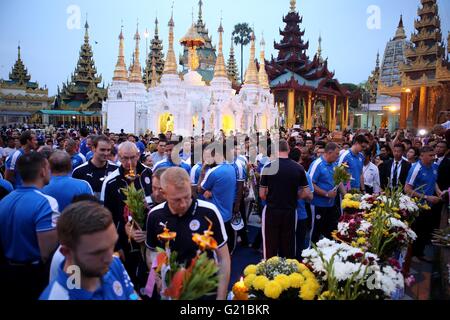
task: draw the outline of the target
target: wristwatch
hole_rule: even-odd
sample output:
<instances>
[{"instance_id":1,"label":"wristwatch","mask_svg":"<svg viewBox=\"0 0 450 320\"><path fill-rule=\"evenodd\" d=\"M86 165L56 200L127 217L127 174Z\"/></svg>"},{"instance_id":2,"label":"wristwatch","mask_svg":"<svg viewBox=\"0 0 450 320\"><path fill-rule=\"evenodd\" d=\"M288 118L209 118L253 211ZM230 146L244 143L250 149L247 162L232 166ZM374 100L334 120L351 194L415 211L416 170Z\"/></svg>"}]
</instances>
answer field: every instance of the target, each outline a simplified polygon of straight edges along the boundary
<instances>
[{"instance_id":1,"label":"wristwatch","mask_svg":"<svg viewBox=\"0 0 450 320\"><path fill-rule=\"evenodd\" d=\"M329 198L329 196L328 191L325 195L325 197Z\"/></svg>"}]
</instances>

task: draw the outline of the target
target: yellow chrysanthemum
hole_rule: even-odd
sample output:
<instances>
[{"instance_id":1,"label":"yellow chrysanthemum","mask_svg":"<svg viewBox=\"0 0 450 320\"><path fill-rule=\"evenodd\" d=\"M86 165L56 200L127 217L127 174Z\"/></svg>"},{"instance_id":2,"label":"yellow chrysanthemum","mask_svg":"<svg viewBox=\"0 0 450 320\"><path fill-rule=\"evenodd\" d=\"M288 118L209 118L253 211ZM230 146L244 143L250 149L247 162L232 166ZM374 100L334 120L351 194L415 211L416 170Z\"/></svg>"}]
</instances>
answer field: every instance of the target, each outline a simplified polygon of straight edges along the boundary
<instances>
[{"instance_id":1,"label":"yellow chrysanthemum","mask_svg":"<svg viewBox=\"0 0 450 320\"><path fill-rule=\"evenodd\" d=\"M308 269L305 269L302 273L302 274L305 278L306 280L311 279L315 279L315 275Z\"/></svg>"},{"instance_id":2,"label":"yellow chrysanthemum","mask_svg":"<svg viewBox=\"0 0 450 320\"><path fill-rule=\"evenodd\" d=\"M244 271L244 275L247 276L251 274L256 274L257 267L254 265L250 265L246 267Z\"/></svg>"},{"instance_id":3,"label":"yellow chrysanthemum","mask_svg":"<svg viewBox=\"0 0 450 320\"><path fill-rule=\"evenodd\" d=\"M251 288L252 285L254 281L257 276L254 274L250 274L244 278L244 283L247 288Z\"/></svg>"},{"instance_id":4,"label":"yellow chrysanthemum","mask_svg":"<svg viewBox=\"0 0 450 320\"><path fill-rule=\"evenodd\" d=\"M284 274L280 274L275 277L274 280L281 285L282 289L283 290L284 290L288 289L290 285L290 281L288 276Z\"/></svg>"},{"instance_id":5,"label":"yellow chrysanthemum","mask_svg":"<svg viewBox=\"0 0 450 320\"><path fill-rule=\"evenodd\" d=\"M272 299L278 299L280 295L282 292L282 288L280 284L276 281L273 280L268 282L267 283L264 290L264 292L265 296Z\"/></svg>"},{"instance_id":6,"label":"yellow chrysanthemum","mask_svg":"<svg viewBox=\"0 0 450 320\"><path fill-rule=\"evenodd\" d=\"M303 300L314 300L315 296L316 295L314 290L310 287L306 285L305 285L303 286L302 286L299 293L299 297Z\"/></svg>"},{"instance_id":7,"label":"yellow chrysanthemum","mask_svg":"<svg viewBox=\"0 0 450 320\"><path fill-rule=\"evenodd\" d=\"M298 273L294 273L288 276L291 288L299 288L304 284L305 280L304 276Z\"/></svg>"},{"instance_id":8,"label":"yellow chrysanthemum","mask_svg":"<svg viewBox=\"0 0 450 320\"><path fill-rule=\"evenodd\" d=\"M331 297L331 293L330 291L326 291L324 292L320 295L319 300L327 300Z\"/></svg>"},{"instance_id":9,"label":"yellow chrysanthemum","mask_svg":"<svg viewBox=\"0 0 450 320\"><path fill-rule=\"evenodd\" d=\"M252 285L254 289L259 290L264 290L266 285L269 281L269 280L267 277L263 276L257 276L253 281Z\"/></svg>"},{"instance_id":10,"label":"yellow chrysanthemum","mask_svg":"<svg viewBox=\"0 0 450 320\"><path fill-rule=\"evenodd\" d=\"M300 273L302 273L306 270L310 271L309 270L308 268L305 264L299 263L298 263L298 269Z\"/></svg>"},{"instance_id":11,"label":"yellow chrysanthemum","mask_svg":"<svg viewBox=\"0 0 450 320\"><path fill-rule=\"evenodd\" d=\"M365 244L367 240L365 238L361 237L359 239L358 237L357 244L361 245Z\"/></svg>"},{"instance_id":12,"label":"yellow chrysanthemum","mask_svg":"<svg viewBox=\"0 0 450 320\"><path fill-rule=\"evenodd\" d=\"M346 194L344 197L344 199L352 199L352 194Z\"/></svg>"},{"instance_id":13,"label":"yellow chrysanthemum","mask_svg":"<svg viewBox=\"0 0 450 320\"><path fill-rule=\"evenodd\" d=\"M279 257L275 256L273 257L268 260L267 259L267 263L278 263L279 261Z\"/></svg>"}]
</instances>

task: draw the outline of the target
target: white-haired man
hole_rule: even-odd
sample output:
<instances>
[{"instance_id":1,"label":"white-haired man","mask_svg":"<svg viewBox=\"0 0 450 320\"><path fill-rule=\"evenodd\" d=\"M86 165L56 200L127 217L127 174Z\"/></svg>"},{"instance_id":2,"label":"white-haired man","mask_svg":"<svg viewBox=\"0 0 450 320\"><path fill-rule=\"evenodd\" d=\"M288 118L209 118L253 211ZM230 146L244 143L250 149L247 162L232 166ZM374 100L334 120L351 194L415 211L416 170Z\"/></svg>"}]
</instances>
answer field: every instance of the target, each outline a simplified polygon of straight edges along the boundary
<instances>
[{"instance_id":1,"label":"white-haired man","mask_svg":"<svg viewBox=\"0 0 450 320\"><path fill-rule=\"evenodd\" d=\"M230 258L227 243L227 235L222 217L215 205L201 200L193 200L191 186L190 177L184 169L175 167L168 169L161 177L161 184L162 190L167 202L153 208L148 217L147 222L147 238L146 243L147 249L147 265L151 268L156 255L156 249L159 247L163 248L165 244L158 239L158 234L163 233L163 224L170 230L177 233L175 240L169 243L171 250L177 251L177 262L190 264L188 263L196 256L198 249L197 245L192 241L192 234L195 233L203 234L209 227L208 218L212 223L213 236L219 245L215 251L218 260L219 270L219 283L217 293L212 293L212 297L216 297L219 300L224 300L226 297L230 274ZM210 252L210 258L214 257L213 252Z\"/></svg>"},{"instance_id":2,"label":"white-haired man","mask_svg":"<svg viewBox=\"0 0 450 320\"><path fill-rule=\"evenodd\" d=\"M137 190L143 190L148 204L152 202L150 197L152 192L152 170L139 162L140 152L136 145L133 142L127 141L119 145L118 152L121 166L107 177L103 184L100 199L111 212L119 235L119 238L116 249L123 251L125 258L124 264L127 270L136 286L140 285L135 277L137 269L140 263L143 263L140 252L140 245L133 241L129 242L125 229L126 222L124 213L126 196L122 190L133 184Z\"/></svg>"}]
</instances>

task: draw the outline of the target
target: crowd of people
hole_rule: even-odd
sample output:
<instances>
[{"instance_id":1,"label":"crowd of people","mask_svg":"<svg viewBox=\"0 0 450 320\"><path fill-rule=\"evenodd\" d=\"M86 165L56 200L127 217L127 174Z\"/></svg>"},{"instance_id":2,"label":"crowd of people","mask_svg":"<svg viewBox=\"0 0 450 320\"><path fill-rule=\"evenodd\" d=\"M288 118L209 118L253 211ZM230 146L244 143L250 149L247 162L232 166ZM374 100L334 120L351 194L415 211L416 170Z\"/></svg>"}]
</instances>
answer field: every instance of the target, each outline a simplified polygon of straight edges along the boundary
<instances>
[{"instance_id":1,"label":"crowd of people","mask_svg":"<svg viewBox=\"0 0 450 320\"><path fill-rule=\"evenodd\" d=\"M301 259L301 252L323 237L330 238L341 214L340 198L351 189L370 194L378 194L389 188L404 187L404 192L427 202L431 208L430 212L422 212L413 227L419 236L413 246L414 256L423 261L429 260L424 251L433 229L438 227L442 208L447 208L450 170L448 147L450 131L437 125L430 134L420 136L404 129L396 132L352 130L334 133L318 128L311 130L292 129L246 135L237 133L227 136L223 133L184 138L168 132L154 136L151 132L138 137L132 134L103 132L97 128L2 128L0 143L0 160L2 167L0 180L0 278L12 297L16 294L29 299L150 299L146 291L147 279L156 257L157 248L165 246L158 237L165 227L177 233L176 241L170 242L171 249L178 252L178 262L187 263L196 255L197 249L191 239L194 232L203 233L211 223L218 248L213 256L219 267L219 285L216 294L204 298L225 299L228 291L233 253L238 246L250 247L261 252L264 260L276 256ZM126 216L124 188L133 185L144 192L147 211L147 221L142 229ZM333 177L334 168L345 163L351 176L349 186L335 185ZM261 227L255 239L250 244L248 216L259 216ZM158 289L156 285L151 299L158 299Z\"/></svg>"}]
</instances>

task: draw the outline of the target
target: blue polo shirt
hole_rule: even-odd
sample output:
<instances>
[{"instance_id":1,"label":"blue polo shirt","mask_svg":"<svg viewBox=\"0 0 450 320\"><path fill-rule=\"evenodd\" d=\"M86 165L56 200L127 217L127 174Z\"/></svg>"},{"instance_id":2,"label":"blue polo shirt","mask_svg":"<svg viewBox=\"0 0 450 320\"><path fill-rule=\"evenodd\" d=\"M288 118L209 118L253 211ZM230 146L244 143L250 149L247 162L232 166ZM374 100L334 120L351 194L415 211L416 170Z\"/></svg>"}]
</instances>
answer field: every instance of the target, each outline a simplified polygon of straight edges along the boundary
<instances>
[{"instance_id":1,"label":"blue polo shirt","mask_svg":"<svg viewBox=\"0 0 450 320\"><path fill-rule=\"evenodd\" d=\"M15 171L14 172L15 182L13 186L16 188L22 185L23 182L19 173L16 166L18 159L25 154L25 151L21 148L11 154L6 160L5 166L7 170Z\"/></svg>"},{"instance_id":2,"label":"blue polo shirt","mask_svg":"<svg viewBox=\"0 0 450 320\"><path fill-rule=\"evenodd\" d=\"M74 197L85 194L94 195L93 191L89 183L86 181L73 178L68 175L66 176L52 176L49 184L42 189L43 193L52 197L57 200L60 212L61 212L70 204L71 204Z\"/></svg>"},{"instance_id":3,"label":"blue polo shirt","mask_svg":"<svg viewBox=\"0 0 450 320\"><path fill-rule=\"evenodd\" d=\"M79 153L78 153L72 156L71 155L72 169L74 169L86 162L86 158L83 154Z\"/></svg>"},{"instance_id":4,"label":"blue polo shirt","mask_svg":"<svg viewBox=\"0 0 450 320\"><path fill-rule=\"evenodd\" d=\"M15 262L26 263L40 261L41 257L36 233L50 231L55 229L57 220L59 216L58 204L56 200L52 197L45 195L35 187L20 187L8 195L0 203L0 241L6 258Z\"/></svg>"},{"instance_id":5,"label":"blue polo shirt","mask_svg":"<svg viewBox=\"0 0 450 320\"><path fill-rule=\"evenodd\" d=\"M360 178L363 171L364 161L364 156L360 153L355 154L349 149L342 153L338 161L338 166L345 162L349 166L348 171L351 175L351 179L350 184L352 189L360 189Z\"/></svg>"},{"instance_id":6,"label":"blue polo shirt","mask_svg":"<svg viewBox=\"0 0 450 320\"><path fill-rule=\"evenodd\" d=\"M0 188L2 188L7 192L9 193L13 191L14 189L12 185L9 181L4 179L1 176L0 179Z\"/></svg>"},{"instance_id":7,"label":"blue polo shirt","mask_svg":"<svg viewBox=\"0 0 450 320\"><path fill-rule=\"evenodd\" d=\"M83 139L82 140L80 144L80 151L85 157L87 154L90 150L90 149L87 145L87 139L85 138Z\"/></svg>"},{"instance_id":8,"label":"blue polo shirt","mask_svg":"<svg viewBox=\"0 0 450 320\"><path fill-rule=\"evenodd\" d=\"M119 258L114 257L108 271L101 279L101 285L93 292L87 291L81 288L69 288L69 285L73 285L73 281L69 280L69 275L65 273L63 269L65 261L61 263L58 269L58 273L57 278L50 283L40 296L39 300L138 300L138 297L134 290L134 288L129 276Z\"/></svg>"},{"instance_id":9,"label":"blue polo shirt","mask_svg":"<svg viewBox=\"0 0 450 320\"><path fill-rule=\"evenodd\" d=\"M145 144L143 142L139 140L140 141L136 142L136 145L140 152L140 154L143 154L145 151Z\"/></svg>"},{"instance_id":10,"label":"blue polo shirt","mask_svg":"<svg viewBox=\"0 0 450 320\"><path fill-rule=\"evenodd\" d=\"M232 218L233 210L233 206L236 194L236 173L234 168L231 164L223 163L209 170L204 179L201 186L203 190L209 191L212 193L212 197L206 201L215 204L222 216L224 222L229 222Z\"/></svg>"},{"instance_id":11,"label":"blue polo shirt","mask_svg":"<svg viewBox=\"0 0 450 320\"><path fill-rule=\"evenodd\" d=\"M427 196L431 196L435 194L435 186L437 178L438 166L435 162L429 167L424 166L420 160L410 168L406 182L406 184L411 185L416 192L421 193Z\"/></svg>"},{"instance_id":12,"label":"blue polo shirt","mask_svg":"<svg viewBox=\"0 0 450 320\"><path fill-rule=\"evenodd\" d=\"M186 170L189 175L191 170L191 169L190 165L183 161L179 164L181 165L176 165L175 163L168 159L163 159L154 165L153 173L154 172L161 168L163 168L180 167Z\"/></svg>"},{"instance_id":13,"label":"blue polo shirt","mask_svg":"<svg viewBox=\"0 0 450 320\"><path fill-rule=\"evenodd\" d=\"M200 162L193 166L190 172L191 184L193 186L197 186L200 176L202 168L202 163Z\"/></svg>"},{"instance_id":14,"label":"blue polo shirt","mask_svg":"<svg viewBox=\"0 0 450 320\"><path fill-rule=\"evenodd\" d=\"M309 176L314 184L315 184L321 189L327 192L332 190L335 186L333 177L334 173L334 168L336 167L336 163L328 163L322 156L314 161L311 165L307 176ZM322 207L334 207L334 200L326 197L320 196L316 193L315 194L311 204L315 206Z\"/></svg>"},{"instance_id":15,"label":"blue polo shirt","mask_svg":"<svg viewBox=\"0 0 450 320\"><path fill-rule=\"evenodd\" d=\"M242 182L243 182L247 179L246 166L241 160L237 159L232 163L231 164L235 170L235 173L237 181Z\"/></svg>"},{"instance_id":16,"label":"blue polo shirt","mask_svg":"<svg viewBox=\"0 0 450 320\"><path fill-rule=\"evenodd\" d=\"M297 200L297 210L296 208L297 214L297 219L300 220L305 220L307 219L307 215L306 206L305 208L306 201L304 200L299 200L301 199ZM314 192L314 187L312 183L312 181L308 173L306 176L310 190L312 191L310 192Z\"/></svg>"},{"instance_id":17,"label":"blue polo shirt","mask_svg":"<svg viewBox=\"0 0 450 320\"><path fill-rule=\"evenodd\" d=\"M86 155L86 161L88 161L92 159L94 155L93 151L89 151ZM74 167L73 169L75 169Z\"/></svg>"}]
</instances>

